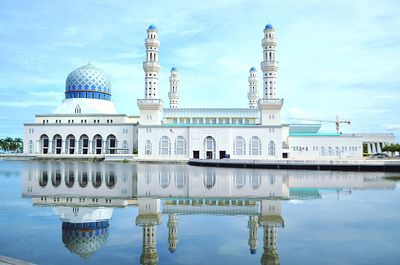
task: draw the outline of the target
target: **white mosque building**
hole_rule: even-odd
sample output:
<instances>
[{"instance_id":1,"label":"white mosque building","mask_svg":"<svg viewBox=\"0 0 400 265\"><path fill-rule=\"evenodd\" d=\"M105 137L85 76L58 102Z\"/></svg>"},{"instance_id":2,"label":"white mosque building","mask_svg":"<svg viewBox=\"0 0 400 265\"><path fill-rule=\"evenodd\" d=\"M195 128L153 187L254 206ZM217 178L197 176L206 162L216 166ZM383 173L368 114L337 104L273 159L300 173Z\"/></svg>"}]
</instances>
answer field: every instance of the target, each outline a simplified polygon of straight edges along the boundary
<instances>
[{"instance_id":1,"label":"white mosque building","mask_svg":"<svg viewBox=\"0 0 400 265\"><path fill-rule=\"evenodd\" d=\"M136 100L140 111L139 116L131 116L117 113L111 98L111 83L104 72L90 64L77 69L69 74L66 81L65 98L59 107L52 114L36 115L34 123L25 124L24 153L38 156L126 156L137 152L139 160L186 160L194 158L205 159L219 159L223 158L240 159L321 159L344 158L360 159L363 155L363 145L367 144L369 153L381 152L383 145L395 142L393 134L359 134L319 133L320 124L286 124L281 122L281 112L284 100L278 97L278 84L277 80L278 64L276 56L277 41L274 27L268 23L263 30L261 67L262 77L262 89L259 97L258 86L259 79L255 66L250 69L248 79L249 84L248 93L249 108L180 108L179 81L179 72L174 66L170 74L169 108L164 106L164 101L160 98L158 83L160 69L158 52L160 45L157 28L152 24L147 30L147 37L145 41L146 57L143 67L145 74L145 82L144 97Z\"/></svg>"}]
</instances>

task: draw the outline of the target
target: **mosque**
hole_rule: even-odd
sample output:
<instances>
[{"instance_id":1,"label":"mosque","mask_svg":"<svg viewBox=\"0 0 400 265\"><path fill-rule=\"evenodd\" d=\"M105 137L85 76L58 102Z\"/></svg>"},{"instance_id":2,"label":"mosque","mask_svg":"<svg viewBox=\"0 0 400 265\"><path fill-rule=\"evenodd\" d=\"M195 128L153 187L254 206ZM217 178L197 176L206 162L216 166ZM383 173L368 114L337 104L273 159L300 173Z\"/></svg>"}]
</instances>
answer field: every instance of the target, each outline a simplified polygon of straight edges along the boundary
<instances>
[{"instance_id":1,"label":"mosque","mask_svg":"<svg viewBox=\"0 0 400 265\"><path fill-rule=\"evenodd\" d=\"M130 156L135 153L140 160L165 160L218 159L226 158L237 159L323 159L344 158L361 159L364 152L379 153L386 144L395 142L394 134L357 134L323 133L319 132L321 124L286 124L281 122L281 112L284 100L278 97L278 70L279 66L276 55L277 41L274 27L268 23L263 30L261 72L260 78L255 67L250 68L248 78L249 85L247 95L249 108L180 108L180 97L179 74L177 68L172 67L170 74L169 107L165 107L163 101L160 97L158 84L160 71L159 56L160 43L157 28L152 24L147 30L147 36L145 40L146 54L143 66L145 77L144 96L136 100L140 112L138 116L117 113L111 98L111 83L105 72L90 64L80 67L69 74L66 80L65 98L52 114L36 115L33 123L24 124L24 153L36 156L81 157L90 156L103 157ZM262 80L262 89L259 96L258 87L259 79Z\"/></svg>"}]
</instances>

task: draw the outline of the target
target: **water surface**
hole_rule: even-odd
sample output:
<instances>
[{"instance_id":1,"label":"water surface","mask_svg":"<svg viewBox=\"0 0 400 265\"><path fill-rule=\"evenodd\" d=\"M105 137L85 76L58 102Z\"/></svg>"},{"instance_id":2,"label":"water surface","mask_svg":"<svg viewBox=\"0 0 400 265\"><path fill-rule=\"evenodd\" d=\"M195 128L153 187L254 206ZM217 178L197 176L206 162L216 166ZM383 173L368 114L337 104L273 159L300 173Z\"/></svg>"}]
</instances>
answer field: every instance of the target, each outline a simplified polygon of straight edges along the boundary
<instances>
[{"instance_id":1,"label":"water surface","mask_svg":"<svg viewBox=\"0 0 400 265\"><path fill-rule=\"evenodd\" d=\"M400 259L398 248L400 244L400 193L397 182L384 180L385 173L330 172L211 168L180 165L43 162L0 161L0 254L39 264L397 264Z\"/></svg>"}]
</instances>

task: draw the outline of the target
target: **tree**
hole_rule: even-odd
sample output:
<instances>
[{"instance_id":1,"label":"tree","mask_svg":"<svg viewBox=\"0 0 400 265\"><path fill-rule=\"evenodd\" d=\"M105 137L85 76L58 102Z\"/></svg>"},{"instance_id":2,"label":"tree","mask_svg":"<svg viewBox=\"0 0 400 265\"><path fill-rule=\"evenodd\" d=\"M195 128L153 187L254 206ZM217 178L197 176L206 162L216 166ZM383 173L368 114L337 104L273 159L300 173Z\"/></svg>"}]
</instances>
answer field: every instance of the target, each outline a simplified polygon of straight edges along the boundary
<instances>
[{"instance_id":1,"label":"tree","mask_svg":"<svg viewBox=\"0 0 400 265\"><path fill-rule=\"evenodd\" d=\"M5 137L7 138L0 139L0 148L3 152L3 153L12 151L13 152L18 151L16 152L21 152L23 148L23 141L21 138L17 138Z\"/></svg>"},{"instance_id":2,"label":"tree","mask_svg":"<svg viewBox=\"0 0 400 265\"><path fill-rule=\"evenodd\" d=\"M390 144L388 145L387 145L383 147L382 151L386 152L390 152L392 156L393 156L395 152L400 152L400 144Z\"/></svg>"}]
</instances>

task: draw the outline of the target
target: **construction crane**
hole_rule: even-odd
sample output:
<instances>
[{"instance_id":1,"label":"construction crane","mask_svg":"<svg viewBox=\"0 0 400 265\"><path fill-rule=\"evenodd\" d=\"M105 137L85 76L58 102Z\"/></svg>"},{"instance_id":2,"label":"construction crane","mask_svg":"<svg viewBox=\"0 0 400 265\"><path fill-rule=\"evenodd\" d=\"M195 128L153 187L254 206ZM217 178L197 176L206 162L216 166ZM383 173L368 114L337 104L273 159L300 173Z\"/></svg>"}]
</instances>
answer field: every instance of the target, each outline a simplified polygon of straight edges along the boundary
<instances>
[{"instance_id":1,"label":"construction crane","mask_svg":"<svg viewBox=\"0 0 400 265\"><path fill-rule=\"evenodd\" d=\"M324 122L335 123L336 125L336 132L339 133L340 133L340 124L346 124L350 125L352 123L348 120L339 120L338 115L336 115L336 120L326 120L312 119L308 119L296 118L296 120L313 121L320 122Z\"/></svg>"}]
</instances>

